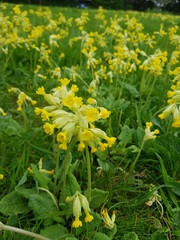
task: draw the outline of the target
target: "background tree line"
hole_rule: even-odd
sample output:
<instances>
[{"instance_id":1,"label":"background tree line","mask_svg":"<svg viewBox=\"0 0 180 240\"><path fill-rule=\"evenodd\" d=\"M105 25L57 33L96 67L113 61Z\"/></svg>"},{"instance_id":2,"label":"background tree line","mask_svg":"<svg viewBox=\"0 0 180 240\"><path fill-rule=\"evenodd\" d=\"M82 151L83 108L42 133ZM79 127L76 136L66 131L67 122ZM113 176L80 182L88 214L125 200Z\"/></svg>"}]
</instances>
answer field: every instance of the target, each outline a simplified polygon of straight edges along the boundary
<instances>
[{"instance_id":1,"label":"background tree line","mask_svg":"<svg viewBox=\"0 0 180 240\"><path fill-rule=\"evenodd\" d=\"M1 2L21 3L26 4L48 5L53 6L55 5L60 6L67 6L76 7L80 2L84 3L88 7L96 8L100 6L107 9L114 9L131 10L135 10L144 11L156 8L167 11L171 12L180 13L180 0L107 0L78 0L27 0L1 0Z\"/></svg>"}]
</instances>

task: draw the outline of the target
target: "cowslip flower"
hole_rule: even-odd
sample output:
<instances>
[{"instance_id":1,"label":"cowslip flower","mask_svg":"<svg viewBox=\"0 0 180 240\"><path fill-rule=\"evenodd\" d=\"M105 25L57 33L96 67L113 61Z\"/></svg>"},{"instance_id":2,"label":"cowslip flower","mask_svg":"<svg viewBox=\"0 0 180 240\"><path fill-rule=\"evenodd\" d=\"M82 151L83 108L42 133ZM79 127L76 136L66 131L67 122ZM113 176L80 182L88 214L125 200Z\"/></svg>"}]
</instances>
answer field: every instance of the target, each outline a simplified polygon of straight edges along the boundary
<instances>
[{"instance_id":1,"label":"cowslip flower","mask_svg":"<svg viewBox=\"0 0 180 240\"><path fill-rule=\"evenodd\" d=\"M102 219L103 219L105 225L104 226L109 229L112 229L115 225L116 210L114 210L112 215L110 219L110 217L108 213L107 208L103 208L105 209L102 209L101 214Z\"/></svg>"},{"instance_id":2,"label":"cowslip flower","mask_svg":"<svg viewBox=\"0 0 180 240\"><path fill-rule=\"evenodd\" d=\"M3 115L1 116L6 116L7 115L2 108L0 108L0 113Z\"/></svg>"},{"instance_id":3,"label":"cowslip flower","mask_svg":"<svg viewBox=\"0 0 180 240\"><path fill-rule=\"evenodd\" d=\"M106 133L100 129L95 127L94 123L100 119L105 119L109 116L111 112L103 108L89 104L85 105L82 98L75 95L77 88L74 84L69 91L61 82L62 86L52 89L51 94L46 94L44 87L39 87L36 94L42 95L46 101L49 105L43 108L43 109L36 107L34 111L36 115L40 115L43 121L48 121L43 127L46 133L50 135L54 133L54 129L58 129L57 139L58 145L60 149L67 150L68 145L71 141L74 136L79 143L78 146L78 151L82 151L88 145L91 149L92 153L96 152L99 146L100 151L104 151L108 147L112 147L117 138L112 137L108 137ZM90 97L89 102L96 104L96 101Z\"/></svg>"},{"instance_id":4,"label":"cowslip flower","mask_svg":"<svg viewBox=\"0 0 180 240\"><path fill-rule=\"evenodd\" d=\"M157 129L153 131L151 131L151 127L153 126L152 122L146 122L146 126L145 130L144 141L146 141L152 139L156 139L156 135L159 134L159 130Z\"/></svg>"},{"instance_id":5,"label":"cowslip flower","mask_svg":"<svg viewBox=\"0 0 180 240\"><path fill-rule=\"evenodd\" d=\"M18 106L17 111L20 111L18 112L22 111L22 106L28 102L30 102L33 106L37 104L37 101L34 100L23 92L18 88L14 88L12 87L8 89L9 94L10 93L14 93L18 95L18 98L16 102L17 102Z\"/></svg>"},{"instance_id":6,"label":"cowslip flower","mask_svg":"<svg viewBox=\"0 0 180 240\"><path fill-rule=\"evenodd\" d=\"M90 213L89 203L86 197L78 192L77 190L76 193L71 197L67 197L66 200L67 204L68 202L72 202L73 210L73 214L75 218L72 225L73 228L78 228L82 226L82 221L79 219L82 213L81 214L81 209L82 207L84 211L86 215L86 216L84 220L87 224L87 222L91 222L94 218L93 217Z\"/></svg>"}]
</instances>

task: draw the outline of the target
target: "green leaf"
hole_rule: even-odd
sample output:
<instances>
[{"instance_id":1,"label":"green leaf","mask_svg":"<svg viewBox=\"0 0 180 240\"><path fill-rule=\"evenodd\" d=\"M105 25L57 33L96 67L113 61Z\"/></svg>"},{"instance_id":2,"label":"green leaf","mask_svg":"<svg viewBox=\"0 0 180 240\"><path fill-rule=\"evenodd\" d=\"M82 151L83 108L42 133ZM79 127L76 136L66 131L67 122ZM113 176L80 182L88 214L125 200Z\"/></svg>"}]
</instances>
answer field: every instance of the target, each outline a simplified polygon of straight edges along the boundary
<instances>
[{"instance_id":1,"label":"green leaf","mask_svg":"<svg viewBox=\"0 0 180 240\"><path fill-rule=\"evenodd\" d=\"M112 164L109 163L109 162L101 160L98 158L97 159L97 160L99 164L99 165L102 169L104 172L109 172L113 167L112 168Z\"/></svg>"},{"instance_id":2,"label":"green leaf","mask_svg":"<svg viewBox=\"0 0 180 240\"><path fill-rule=\"evenodd\" d=\"M145 132L143 128L139 127L138 127L136 131L137 133L138 146L141 146L142 144Z\"/></svg>"},{"instance_id":3,"label":"green leaf","mask_svg":"<svg viewBox=\"0 0 180 240\"><path fill-rule=\"evenodd\" d=\"M21 195L14 191L14 192L11 193L5 196L0 202L0 212L4 214L4 215L19 214L27 212L30 210L28 206L28 203L26 199L21 196Z\"/></svg>"},{"instance_id":4,"label":"green leaf","mask_svg":"<svg viewBox=\"0 0 180 240\"><path fill-rule=\"evenodd\" d=\"M136 86L131 85L127 83L124 83L125 88L129 91L130 94L135 98L139 97L139 93L135 87Z\"/></svg>"},{"instance_id":5,"label":"green leaf","mask_svg":"<svg viewBox=\"0 0 180 240\"><path fill-rule=\"evenodd\" d=\"M68 186L69 184L70 194L71 192L70 196L74 195L76 191L82 192L81 191L81 189L78 183L76 178L73 173L69 172L68 173L66 177L66 182Z\"/></svg>"},{"instance_id":6,"label":"green leaf","mask_svg":"<svg viewBox=\"0 0 180 240\"><path fill-rule=\"evenodd\" d=\"M43 173L39 171L36 165L32 164L31 163L33 177L38 183L40 187L42 187L48 189L48 183L51 181L49 177L48 177Z\"/></svg>"},{"instance_id":7,"label":"green leaf","mask_svg":"<svg viewBox=\"0 0 180 240\"><path fill-rule=\"evenodd\" d=\"M159 230L152 234L151 239L152 240L164 240L168 239L168 234L167 234L161 231L166 231L164 230L166 229L162 230L163 229ZM165 230L168 231L168 230L169 229Z\"/></svg>"},{"instance_id":8,"label":"green leaf","mask_svg":"<svg viewBox=\"0 0 180 240\"><path fill-rule=\"evenodd\" d=\"M178 231L174 231L173 230L172 235L180 237L180 230L176 230Z\"/></svg>"},{"instance_id":9,"label":"green leaf","mask_svg":"<svg viewBox=\"0 0 180 240\"><path fill-rule=\"evenodd\" d=\"M100 207L104 204L108 197L109 193L108 191L104 191L96 188L94 189L92 189L91 194L91 200L90 205L92 209L95 209Z\"/></svg>"},{"instance_id":10,"label":"green leaf","mask_svg":"<svg viewBox=\"0 0 180 240\"><path fill-rule=\"evenodd\" d=\"M63 222L63 220L60 216L59 218L59 211L56 207L53 201L50 196L46 193L44 192L42 192L38 194L33 194L29 196L29 206L33 211L36 217L36 218L41 219L52 219L56 221L57 222Z\"/></svg>"},{"instance_id":11,"label":"green leaf","mask_svg":"<svg viewBox=\"0 0 180 240\"><path fill-rule=\"evenodd\" d=\"M49 226L40 231L40 234L50 239L57 240L63 240L67 239L68 235L69 235L67 230L63 225L57 224L55 225Z\"/></svg>"},{"instance_id":12,"label":"green leaf","mask_svg":"<svg viewBox=\"0 0 180 240\"><path fill-rule=\"evenodd\" d=\"M100 232L96 232L94 235L94 236L93 240L101 240L99 239L104 240L111 240L111 238L110 238L105 234Z\"/></svg>"},{"instance_id":13,"label":"green leaf","mask_svg":"<svg viewBox=\"0 0 180 240\"><path fill-rule=\"evenodd\" d=\"M170 187L175 194L179 196L180 196L180 182L174 181L169 181L168 183L167 181L166 187Z\"/></svg>"},{"instance_id":14,"label":"green leaf","mask_svg":"<svg viewBox=\"0 0 180 240\"><path fill-rule=\"evenodd\" d=\"M108 151L106 148L106 150L102 152L99 150L95 153L98 158L102 160L106 160L108 156Z\"/></svg>"},{"instance_id":15,"label":"green leaf","mask_svg":"<svg viewBox=\"0 0 180 240\"><path fill-rule=\"evenodd\" d=\"M6 134L9 136L17 135L21 133L22 132L22 128L20 124L18 122L11 118L7 119L9 120L8 123L7 128L5 130Z\"/></svg>"},{"instance_id":16,"label":"green leaf","mask_svg":"<svg viewBox=\"0 0 180 240\"><path fill-rule=\"evenodd\" d=\"M159 154L156 153L156 155L160 162L162 172L163 176L163 179L166 185L168 185L170 181L170 179L169 175L168 175L162 159ZM178 202L176 198L176 197L173 192L172 189L167 189L168 192L171 199L176 206L177 208L178 206ZM177 187L176 188L172 188L177 192Z\"/></svg>"},{"instance_id":17,"label":"green leaf","mask_svg":"<svg viewBox=\"0 0 180 240\"><path fill-rule=\"evenodd\" d=\"M73 237L68 237L64 240L79 240L77 238Z\"/></svg>"},{"instance_id":18,"label":"green leaf","mask_svg":"<svg viewBox=\"0 0 180 240\"><path fill-rule=\"evenodd\" d=\"M126 234L122 237L122 240L139 240L139 239L136 233L134 232L130 232Z\"/></svg>"},{"instance_id":19,"label":"green leaf","mask_svg":"<svg viewBox=\"0 0 180 240\"><path fill-rule=\"evenodd\" d=\"M25 171L23 176L19 182L17 186L20 186L24 184L27 180L27 171Z\"/></svg>"},{"instance_id":20,"label":"green leaf","mask_svg":"<svg viewBox=\"0 0 180 240\"><path fill-rule=\"evenodd\" d=\"M119 140L121 141L120 144L122 147L127 147L125 146L129 143L131 143L132 139L132 133L130 128L126 125L124 127L123 125L120 135L118 137Z\"/></svg>"}]
</instances>

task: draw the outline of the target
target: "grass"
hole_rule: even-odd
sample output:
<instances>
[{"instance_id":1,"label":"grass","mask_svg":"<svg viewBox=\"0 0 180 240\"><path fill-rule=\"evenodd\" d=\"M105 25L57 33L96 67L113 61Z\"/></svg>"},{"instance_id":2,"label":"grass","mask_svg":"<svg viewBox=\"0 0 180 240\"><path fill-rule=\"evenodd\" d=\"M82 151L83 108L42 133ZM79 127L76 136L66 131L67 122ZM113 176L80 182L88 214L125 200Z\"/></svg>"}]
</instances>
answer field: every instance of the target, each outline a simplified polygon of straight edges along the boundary
<instances>
[{"instance_id":1,"label":"grass","mask_svg":"<svg viewBox=\"0 0 180 240\"><path fill-rule=\"evenodd\" d=\"M179 60L179 28L171 34L172 27L180 26L180 17L167 14L146 13L87 9L88 19L78 26L75 20L82 15L83 10L74 8L63 8L55 7L39 9L35 6L20 5L21 13L16 13L13 9L14 5L1 3L2 17L10 17L3 20L5 24L0 27L0 33L2 37L1 45L0 84L0 106L8 114L0 117L0 172L5 176L0 182L1 198L0 205L1 221L5 224L21 228L38 233L52 239L59 239L58 234L65 237L61 239L119 239L162 240L169 239L176 240L180 239L180 210L179 206L180 184L180 170L179 151L180 147L179 128L173 128L172 124L180 114L179 105L180 101L173 102L177 108L163 121L158 116L167 106L167 93L173 85L171 81L175 76L169 75L169 70L173 71L178 68ZM43 86L48 94L54 88L60 85L60 78L72 78L68 69L73 66L78 76L75 81L71 80L70 85L75 84L79 87L78 96L82 96L84 104L89 97L93 97L97 101L97 105L112 112L107 120L99 119L95 126L101 129L110 137L117 137L116 142L111 148L94 153L90 153L91 167L91 183L92 189L102 189L98 196L93 191L90 206L93 206L94 220L81 228L72 229L72 211L63 201L63 194L73 196L77 190L90 196L90 189L87 190L87 174L89 179L89 172L86 168L87 151L77 151L77 142L72 146L70 155L67 159L67 167L64 171L66 151L61 149L58 156L58 145L55 136L61 129L54 131L54 138L46 134L43 129L44 122L34 114L34 107L26 101L22 106L22 111L17 111L17 95L8 92L9 87L16 87L38 102L37 106L42 108L46 106L44 99L36 94L37 88ZM111 216L113 210L117 210L115 225L111 230L104 227L100 213L103 207L107 208ZM151 134L156 127L160 132L155 140L150 139L142 145L145 134L146 123L151 121L154 126ZM151 56L157 58L157 51L162 50L158 54L168 59L158 61L149 65L147 71L138 67ZM30 26L25 32L22 27L28 18L33 27L43 26L42 36L37 30L38 37L33 37ZM31 239L23 236L5 231L0 233L1 239ZM80 51L84 48L87 52L92 51L96 60L95 67L87 67L88 56ZM43 169L51 170L55 169L55 175L47 175L39 170L39 158L43 158ZM47 192L40 192L41 187L51 192L58 203L59 210L53 205L51 197ZM59 34L60 38L54 41L60 46L51 45L48 37ZM40 48L44 42L51 51L42 57L44 52ZM37 65L42 65L39 73L47 77L46 81L36 73ZM177 62L171 63L172 54L178 51ZM53 71L59 66L61 70L61 77L56 76ZM118 55L121 62L113 67L112 62ZM141 63L137 64L137 59L130 58L133 50L136 54ZM146 202L152 200L152 196L157 196L151 207L147 206ZM179 73L177 73L178 79L174 84L178 92ZM21 200L26 207L23 211L19 205ZM80 37L75 39L71 48L68 40ZM165 34L159 33L162 23ZM22 14L26 9L28 13L27 18ZM104 52L108 52L110 56L108 61ZM66 186L61 176L66 176ZM15 31L23 40L16 38ZM133 62L136 70L130 69ZM162 68L159 74L156 66ZM70 112L70 108L66 106L65 111ZM32 172L26 170L31 166ZM45 206L47 212L40 207ZM151 182L155 188L150 188ZM123 65L121 73L119 67ZM137 48L144 52L139 53ZM177 38L172 42L173 36ZM64 57L59 57L62 52ZM136 158L136 164L132 167ZM157 201L159 195L161 201ZM106 67L103 71L101 66ZM57 27L53 26L58 22ZM99 14L99 19L95 18Z\"/></svg>"}]
</instances>

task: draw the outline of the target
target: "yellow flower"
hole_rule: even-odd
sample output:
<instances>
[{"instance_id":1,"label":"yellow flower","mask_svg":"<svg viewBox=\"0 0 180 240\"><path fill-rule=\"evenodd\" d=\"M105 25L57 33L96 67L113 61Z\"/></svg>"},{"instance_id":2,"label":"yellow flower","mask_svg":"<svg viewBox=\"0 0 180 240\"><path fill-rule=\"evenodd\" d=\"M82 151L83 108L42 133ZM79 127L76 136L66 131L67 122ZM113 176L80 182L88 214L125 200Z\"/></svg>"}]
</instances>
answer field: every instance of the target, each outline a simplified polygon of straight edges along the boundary
<instances>
[{"instance_id":1,"label":"yellow flower","mask_svg":"<svg viewBox=\"0 0 180 240\"><path fill-rule=\"evenodd\" d=\"M6 116L7 115L2 108L0 108L0 113L3 115L1 116Z\"/></svg>"},{"instance_id":2,"label":"yellow flower","mask_svg":"<svg viewBox=\"0 0 180 240\"><path fill-rule=\"evenodd\" d=\"M40 115L42 111L42 109L41 109L37 107L36 107L34 111L36 115Z\"/></svg>"},{"instance_id":3,"label":"yellow flower","mask_svg":"<svg viewBox=\"0 0 180 240\"><path fill-rule=\"evenodd\" d=\"M54 133L54 129L56 125L55 124L45 123L43 126L44 129L47 134L52 135Z\"/></svg>"},{"instance_id":4,"label":"yellow flower","mask_svg":"<svg viewBox=\"0 0 180 240\"><path fill-rule=\"evenodd\" d=\"M37 101L33 100L31 102L33 106L37 104Z\"/></svg>"},{"instance_id":5,"label":"yellow flower","mask_svg":"<svg viewBox=\"0 0 180 240\"><path fill-rule=\"evenodd\" d=\"M0 179L1 181L4 177L4 175L2 174L0 174Z\"/></svg>"},{"instance_id":6,"label":"yellow flower","mask_svg":"<svg viewBox=\"0 0 180 240\"><path fill-rule=\"evenodd\" d=\"M96 108L93 108L89 109L86 113L87 120L90 122L93 122L97 120L98 116L98 114L99 114L97 109Z\"/></svg>"},{"instance_id":7,"label":"yellow flower","mask_svg":"<svg viewBox=\"0 0 180 240\"><path fill-rule=\"evenodd\" d=\"M79 218L81 215L81 207L83 208L86 215L85 220L86 224L87 222L91 222L94 218L89 212L90 211L89 207L89 203L86 197L78 192L77 190L76 193L71 197L67 197L66 200L67 203L72 202L73 208L73 214L75 217L75 219L72 225L73 228L78 228L82 226L82 222L79 219Z\"/></svg>"},{"instance_id":8,"label":"yellow flower","mask_svg":"<svg viewBox=\"0 0 180 240\"><path fill-rule=\"evenodd\" d=\"M49 122L49 115L48 111L47 111L44 109L41 110L41 115L42 121L44 121L48 120Z\"/></svg>"},{"instance_id":9,"label":"yellow flower","mask_svg":"<svg viewBox=\"0 0 180 240\"><path fill-rule=\"evenodd\" d=\"M75 219L72 225L73 228L77 228L82 227L82 223L79 219L79 217L75 217Z\"/></svg>"},{"instance_id":10,"label":"yellow flower","mask_svg":"<svg viewBox=\"0 0 180 240\"><path fill-rule=\"evenodd\" d=\"M59 133L58 133L57 137L57 141L62 143L66 143L67 139L67 133L65 132L61 132Z\"/></svg>"},{"instance_id":11,"label":"yellow flower","mask_svg":"<svg viewBox=\"0 0 180 240\"><path fill-rule=\"evenodd\" d=\"M146 122L146 127L145 131L144 140L145 141L152 139L156 139L156 135L159 134L159 130L157 128L155 131L151 131L150 129L152 126L153 125L152 122Z\"/></svg>"},{"instance_id":12,"label":"yellow flower","mask_svg":"<svg viewBox=\"0 0 180 240\"><path fill-rule=\"evenodd\" d=\"M23 92L20 93L18 98L21 100L25 100L26 98L26 94Z\"/></svg>"},{"instance_id":13,"label":"yellow flower","mask_svg":"<svg viewBox=\"0 0 180 240\"><path fill-rule=\"evenodd\" d=\"M93 138L93 133L90 131L86 129L85 129L81 135L82 141L88 141Z\"/></svg>"},{"instance_id":14,"label":"yellow flower","mask_svg":"<svg viewBox=\"0 0 180 240\"><path fill-rule=\"evenodd\" d=\"M70 80L66 78L61 79L59 81L61 82L62 86L67 86L69 84Z\"/></svg>"},{"instance_id":15,"label":"yellow flower","mask_svg":"<svg viewBox=\"0 0 180 240\"><path fill-rule=\"evenodd\" d=\"M108 118L110 116L111 112L104 108L101 108L100 115L101 118L104 119Z\"/></svg>"},{"instance_id":16,"label":"yellow flower","mask_svg":"<svg viewBox=\"0 0 180 240\"><path fill-rule=\"evenodd\" d=\"M88 103L92 105L95 104L96 104L96 100L92 98L88 98Z\"/></svg>"},{"instance_id":17,"label":"yellow flower","mask_svg":"<svg viewBox=\"0 0 180 240\"><path fill-rule=\"evenodd\" d=\"M18 112L22 111L22 109L20 105L17 109L17 111L20 111Z\"/></svg>"},{"instance_id":18,"label":"yellow flower","mask_svg":"<svg viewBox=\"0 0 180 240\"><path fill-rule=\"evenodd\" d=\"M77 85L73 84L71 87L71 90L73 93L78 92L79 88L78 89Z\"/></svg>"},{"instance_id":19,"label":"yellow flower","mask_svg":"<svg viewBox=\"0 0 180 240\"><path fill-rule=\"evenodd\" d=\"M110 137L112 138L107 137L106 140L108 144L108 147L113 147L111 146L115 143L116 139L115 137Z\"/></svg>"},{"instance_id":20,"label":"yellow flower","mask_svg":"<svg viewBox=\"0 0 180 240\"><path fill-rule=\"evenodd\" d=\"M63 105L69 108L70 109L72 109L74 105L74 96L70 94L68 96L63 99Z\"/></svg>"},{"instance_id":21,"label":"yellow flower","mask_svg":"<svg viewBox=\"0 0 180 240\"><path fill-rule=\"evenodd\" d=\"M172 127L176 128L180 128L180 116L179 116L173 121L172 126Z\"/></svg>"},{"instance_id":22,"label":"yellow flower","mask_svg":"<svg viewBox=\"0 0 180 240\"><path fill-rule=\"evenodd\" d=\"M89 203L87 199L84 195L80 194L79 199L80 197L80 201L86 215L85 220L85 222L90 222L95 218L91 215L90 215L89 211L90 211L89 207Z\"/></svg>"},{"instance_id":23,"label":"yellow flower","mask_svg":"<svg viewBox=\"0 0 180 240\"><path fill-rule=\"evenodd\" d=\"M98 143L100 147L100 151L105 151L105 150L108 146L108 144L106 143L102 143L100 142Z\"/></svg>"},{"instance_id":24,"label":"yellow flower","mask_svg":"<svg viewBox=\"0 0 180 240\"><path fill-rule=\"evenodd\" d=\"M105 227L109 229L112 229L114 227L115 223L114 224L115 220L116 212L114 209L112 216L111 215L111 219L107 211L107 208L105 208L101 211L101 215L103 220L105 224Z\"/></svg>"},{"instance_id":25,"label":"yellow flower","mask_svg":"<svg viewBox=\"0 0 180 240\"><path fill-rule=\"evenodd\" d=\"M39 87L36 92L38 95L43 95L44 97L45 93L46 95L45 90L43 86L41 87Z\"/></svg>"},{"instance_id":26,"label":"yellow flower","mask_svg":"<svg viewBox=\"0 0 180 240\"><path fill-rule=\"evenodd\" d=\"M84 147L85 149L85 144L81 141L78 145L78 151L83 151Z\"/></svg>"}]
</instances>

